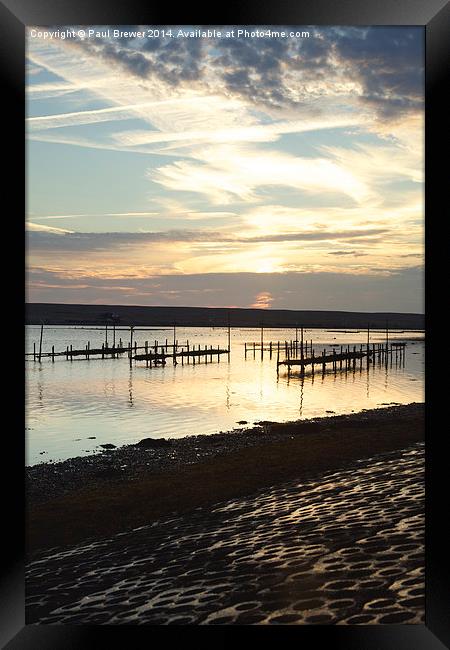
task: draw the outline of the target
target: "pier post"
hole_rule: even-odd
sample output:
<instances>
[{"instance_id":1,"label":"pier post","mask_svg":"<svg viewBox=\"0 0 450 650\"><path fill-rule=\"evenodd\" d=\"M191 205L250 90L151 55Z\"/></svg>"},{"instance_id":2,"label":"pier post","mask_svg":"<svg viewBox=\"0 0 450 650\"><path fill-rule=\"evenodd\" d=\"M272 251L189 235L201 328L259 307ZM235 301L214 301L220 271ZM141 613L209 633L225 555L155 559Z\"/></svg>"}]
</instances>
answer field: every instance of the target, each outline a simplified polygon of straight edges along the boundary
<instances>
[{"instance_id":1,"label":"pier post","mask_svg":"<svg viewBox=\"0 0 450 650\"><path fill-rule=\"evenodd\" d=\"M263 355L264 341L263 343L264 337L264 330L262 322L261 325L261 359L263 359Z\"/></svg>"},{"instance_id":2,"label":"pier post","mask_svg":"<svg viewBox=\"0 0 450 650\"><path fill-rule=\"evenodd\" d=\"M228 333L227 331L228 339L228 361L230 361L231 340L231 336L230 319L230 312L228 311L227 315L227 319Z\"/></svg>"},{"instance_id":3,"label":"pier post","mask_svg":"<svg viewBox=\"0 0 450 650\"><path fill-rule=\"evenodd\" d=\"M44 326L42 322L41 327L40 334L39 353L39 362L41 362L42 348L43 330Z\"/></svg>"},{"instance_id":4,"label":"pier post","mask_svg":"<svg viewBox=\"0 0 450 650\"><path fill-rule=\"evenodd\" d=\"M54 362L55 358L55 349L53 344L52 346L52 362Z\"/></svg>"},{"instance_id":5,"label":"pier post","mask_svg":"<svg viewBox=\"0 0 450 650\"><path fill-rule=\"evenodd\" d=\"M34 341L33 346L33 360L36 361L36 344Z\"/></svg>"},{"instance_id":6,"label":"pier post","mask_svg":"<svg viewBox=\"0 0 450 650\"><path fill-rule=\"evenodd\" d=\"M70 346L70 360L73 361L73 353L72 355L73 350L72 343Z\"/></svg>"}]
</instances>

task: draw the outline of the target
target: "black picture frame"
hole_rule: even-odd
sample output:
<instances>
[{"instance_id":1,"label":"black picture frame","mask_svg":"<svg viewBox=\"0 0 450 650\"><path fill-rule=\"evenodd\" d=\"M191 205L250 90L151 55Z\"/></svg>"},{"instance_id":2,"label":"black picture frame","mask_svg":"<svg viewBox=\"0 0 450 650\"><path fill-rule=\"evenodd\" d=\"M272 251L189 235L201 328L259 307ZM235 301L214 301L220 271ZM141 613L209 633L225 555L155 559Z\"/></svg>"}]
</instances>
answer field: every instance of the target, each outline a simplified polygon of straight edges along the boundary
<instances>
[{"instance_id":1,"label":"black picture frame","mask_svg":"<svg viewBox=\"0 0 450 650\"><path fill-rule=\"evenodd\" d=\"M6 430L2 443L4 472L3 501L4 544L0 590L0 645L9 649L101 648L114 643L135 649L156 641L155 632L164 636L164 642L185 642L194 638L197 646L235 642L295 642L301 649L320 646L350 650L435 650L450 646L449 554L446 535L448 490L445 445L445 428L437 422L438 404L446 404L435 385L430 393L432 359L440 357L443 351L437 349L438 341L446 342L439 315L434 318L428 297L432 263L438 262L437 278L444 277L445 264L439 267L439 260L446 260L446 249L439 250L440 219L444 220L447 162L446 142L448 105L445 101L446 64L449 60L450 8L446 0L316 0L302 3L286 0L232 2L212 7L187 3L176 8L160 2L142 4L135 0L81 0L77 2L45 0L3 0L0 4L0 62L3 103L6 110L3 152L7 177L2 194L11 198L14 209L12 223L4 233L5 249L13 246L13 267L8 263L8 280L4 284L8 332L19 332L23 323L25 250L22 215L26 198L24 188L25 155L23 146L25 26L34 25L95 24L278 25L421 25L425 27L426 49L426 189L425 193L427 266L426 275L426 323L427 331L426 414L426 625L251 627L182 628L166 628L119 626L63 626L25 625L24 600L25 501L24 496L24 442L22 425L24 382L21 366L13 380L13 389L3 398L15 415L13 426ZM15 351L8 345L8 357L17 367Z\"/></svg>"}]
</instances>

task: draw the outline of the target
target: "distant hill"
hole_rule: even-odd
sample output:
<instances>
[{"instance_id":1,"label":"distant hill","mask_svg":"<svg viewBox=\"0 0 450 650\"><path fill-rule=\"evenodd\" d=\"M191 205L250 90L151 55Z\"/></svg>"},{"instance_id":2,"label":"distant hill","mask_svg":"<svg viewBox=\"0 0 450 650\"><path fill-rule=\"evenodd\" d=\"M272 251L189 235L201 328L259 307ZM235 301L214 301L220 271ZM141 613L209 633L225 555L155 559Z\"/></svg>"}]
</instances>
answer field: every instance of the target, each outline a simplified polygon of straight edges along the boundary
<instances>
[{"instance_id":1,"label":"distant hill","mask_svg":"<svg viewBox=\"0 0 450 650\"><path fill-rule=\"evenodd\" d=\"M423 314L401 313L377 313L330 311L312 311L222 308L109 305L100 305L30 303L26 304L26 324L69 325L103 325L107 322L115 322L119 325L156 326L227 326L228 320L233 327L258 327L262 324L266 327L294 327L298 326L324 328L366 328L368 325L373 328L385 328L387 323L390 329L424 329L425 318Z\"/></svg>"}]
</instances>

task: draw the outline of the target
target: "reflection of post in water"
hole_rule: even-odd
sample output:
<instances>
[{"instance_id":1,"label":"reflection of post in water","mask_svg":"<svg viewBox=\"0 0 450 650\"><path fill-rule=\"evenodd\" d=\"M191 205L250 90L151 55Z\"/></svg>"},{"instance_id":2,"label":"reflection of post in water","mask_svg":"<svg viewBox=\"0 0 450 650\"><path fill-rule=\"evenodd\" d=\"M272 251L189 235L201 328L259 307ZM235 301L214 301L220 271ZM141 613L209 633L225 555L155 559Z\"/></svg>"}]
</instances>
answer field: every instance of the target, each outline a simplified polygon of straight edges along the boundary
<instances>
[{"instance_id":1,"label":"reflection of post in water","mask_svg":"<svg viewBox=\"0 0 450 650\"><path fill-rule=\"evenodd\" d=\"M366 397L369 398L369 392L370 374L370 367L369 363L367 363L366 372Z\"/></svg>"},{"instance_id":2,"label":"reflection of post in water","mask_svg":"<svg viewBox=\"0 0 450 650\"><path fill-rule=\"evenodd\" d=\"M133 371L131 366L130 368L128 385L129 393L129 398L128 403L130 407L133 407L133 383L132 385Z\"/></svg>"},{"instance_id":3,"label":"reflection of post in water","mask_svg":"<svg viewBox=\"0 0 450 650\"><path fill-rule=\"evenodd\" d=\"M304 387L305 377L303 372L300 378L300 404L299 411L300 417L302 414L303 405Z\"/></svg>"},{"instance_id":4,"label":"reflection of post in water","mask_svg":"<svg viewBox=\"0 0 450 650\"><path fill-rule=\"evenodd\" d=\"M38 401L40 406L43 406L43 385L41 381L38 381Z\"/></svg>"}]
</instances>

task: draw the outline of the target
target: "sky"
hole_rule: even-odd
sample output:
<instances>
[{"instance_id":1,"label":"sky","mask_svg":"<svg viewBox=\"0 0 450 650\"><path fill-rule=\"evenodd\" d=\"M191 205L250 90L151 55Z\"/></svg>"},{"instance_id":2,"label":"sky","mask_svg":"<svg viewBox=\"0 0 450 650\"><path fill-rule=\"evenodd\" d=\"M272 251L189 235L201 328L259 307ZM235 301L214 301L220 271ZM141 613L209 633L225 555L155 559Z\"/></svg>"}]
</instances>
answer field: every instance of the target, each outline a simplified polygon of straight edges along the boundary
<instances>
[{"instance_id":1,"label":"sky","mask_svg":"<svg viewBox=\"0 0 450 650\"><path fill-rule=\"evenodd\" d=\"M221 35L198 36L199 27L159 27L159 37L147 26L82 27L72 27L28 28L26 81L27 187L27 301L34 302L376 311L423 312L424 194L424 35L422 27L248 27L249 35L237 35L237 27L215 27ZM285 30L286 36L266 33Z\"/></svg>"}]
</instances>

